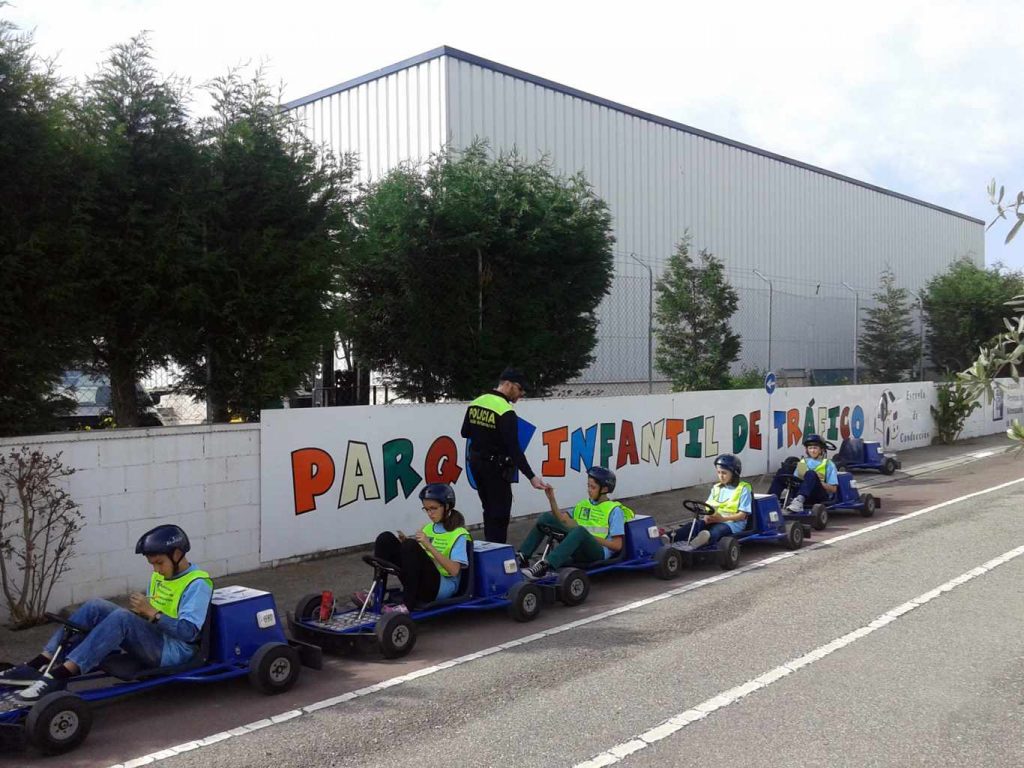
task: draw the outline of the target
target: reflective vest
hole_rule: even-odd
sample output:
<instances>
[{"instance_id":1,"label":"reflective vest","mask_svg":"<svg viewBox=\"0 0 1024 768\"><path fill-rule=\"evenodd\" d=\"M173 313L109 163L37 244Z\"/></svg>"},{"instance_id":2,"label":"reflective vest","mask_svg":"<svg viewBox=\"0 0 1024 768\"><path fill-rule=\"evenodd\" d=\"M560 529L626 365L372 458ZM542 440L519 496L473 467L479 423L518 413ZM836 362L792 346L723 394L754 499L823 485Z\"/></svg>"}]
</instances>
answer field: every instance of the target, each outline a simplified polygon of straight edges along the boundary
<instances>
[{"instance_id":1,"label":"reflective vest","mask_svg":"<svg viewBox=\"0 0 1024 768\"><path fill-rule=\"evenodd\" d=\"M753 493L751 485L746 482L740 482L737 486L732 494L726 501L713 504L718 514L735 515L741 513L739 505L743 490L745 489ZM716 484L712 489L711 495L713 499L717 499L719 491L724 487L720 484Z\"/></svg>"},{"instance_id":2,"label":"reflective vest","mask_svg":"<svg viewBox=\"0 0 1024 768\"><path fill-rule=\"evenodd\" d=\"M511 405L504 397L491 393L485 393L472 401L468 407L468 417L470 425L487 428L497 429L497 419L509 411L513 410Z\"/></svg>"},{"instance_id":3,"label":"reflective vest","mask_svg":"<svg viewBox=\"0 0 1024 768\"><path fill-rule=\"evenodd\" d=\"M827 458L823 458L814 470L819 476L822 483L824 483L827 475L827 469L830 462ZM809 468L805 458L800 459L796 469L796 475L801 478L802 478Z\"/></svg>"},{"instance_id":4,"label":"reflective vest","mask_svg":"<svg viewBox=\"0 0 1024 768\"><path fill-rule=\"evenodd\" d=\"M574 508L572 515L577 524L584 528L595 538L607 539L609 532L609 522L611 514L617 506L623 509L624 520L632 519L633 512L616 501L610 500L594 505L588 498L578 502Z\"/></svg>"},{"instance_id":5,"label":"reflective vest","mask_svg":"<svg viewBox=\"0 0 1024 768\"><path fill-rule=\"evenodd\" d=\"M466 536L468 541L470 536L467 530L461 527L451 531L444 530L439 533L435 532L433 523L428 523L422 530L432 544L444 557L449 558L453 547L460 536ZM439 563L431 552L427 549L427 554L433 561L442 576L448 577L452 575Z\"/></svg>"},{"instance_id":6,"label":"reflective vest","mask_svg":"<svg viewBox=\"0 0 1024 768\"><path fill-rule=\"evenodd\" d=\"M158 573L154 572L151 576L149 592L149 601L152 607L169 617L177 620L180 600L187 587L195 581L203 578L212 588L212 580L208 573L197 569L171 579L166 579Z\"/></svg>"}]
</instances>

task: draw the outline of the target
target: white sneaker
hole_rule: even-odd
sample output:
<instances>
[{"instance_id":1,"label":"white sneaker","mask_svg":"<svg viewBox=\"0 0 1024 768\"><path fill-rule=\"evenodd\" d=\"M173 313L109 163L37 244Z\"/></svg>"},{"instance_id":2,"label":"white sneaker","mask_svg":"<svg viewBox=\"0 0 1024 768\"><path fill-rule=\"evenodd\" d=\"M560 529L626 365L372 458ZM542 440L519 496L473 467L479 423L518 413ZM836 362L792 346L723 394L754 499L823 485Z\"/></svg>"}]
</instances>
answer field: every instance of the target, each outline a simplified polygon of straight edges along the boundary
<instances>
[{"instance_id":1,"label":"white sneaker","mask_svg":"<svg viewBox=\"0 0 1024 768\"><path fill-rule=\"evenodd\" d=\"M795 512L804 512L804 498L802 495L798 495L791 501L787 508L788 511Z\"/></svg>"},{"instance_id":2,"label":"white sneaker","mask_svg":"<svg viewBox=\"0 0 1024 768\"><path fill-rule=\"evenodd\" d=\"M705 530L702 530L694 536L689 542L689 546L695 549L705 546L710 540L711 536L709 531Z\"/></svg>"}]
</instances>

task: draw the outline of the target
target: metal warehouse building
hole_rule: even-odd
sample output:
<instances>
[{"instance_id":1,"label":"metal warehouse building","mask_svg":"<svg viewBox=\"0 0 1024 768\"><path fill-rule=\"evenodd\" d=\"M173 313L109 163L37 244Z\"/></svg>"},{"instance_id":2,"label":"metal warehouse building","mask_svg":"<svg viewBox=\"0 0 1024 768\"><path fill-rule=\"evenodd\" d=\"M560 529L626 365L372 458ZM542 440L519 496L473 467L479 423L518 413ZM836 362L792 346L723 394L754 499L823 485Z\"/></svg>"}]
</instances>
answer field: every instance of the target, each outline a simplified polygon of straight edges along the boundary
<instances>
[{"instance_id":1,"label":"metal warehouse building","mask_svg":"<svg viewBox=\"0 0 1024 768\"><path fill-rule=\"evenodd\" d=\"M616 274L611 293L599 309L601 339L592 365L579 380L593 391L621 392L648 382L649 266L656 279L687 229L695 251L705 248L723 260L740 297L740 310L732 323L743 339L742 365L767 369L769 349L772 367L850 373L853 367L855 308L868 306L883 268L893 268L899 285L915 290L957 258L967 256L984 264L984 221L632 108L444 46L286 104L314 142L359 155L361 179L377 178L401 162L423 160L447 143L462 148L478 138L487 139L494 151L516 148L530 160L547 155L556 169L566 173L582 171L611 208L616 236Z\"/></svg>"}]
</instances>

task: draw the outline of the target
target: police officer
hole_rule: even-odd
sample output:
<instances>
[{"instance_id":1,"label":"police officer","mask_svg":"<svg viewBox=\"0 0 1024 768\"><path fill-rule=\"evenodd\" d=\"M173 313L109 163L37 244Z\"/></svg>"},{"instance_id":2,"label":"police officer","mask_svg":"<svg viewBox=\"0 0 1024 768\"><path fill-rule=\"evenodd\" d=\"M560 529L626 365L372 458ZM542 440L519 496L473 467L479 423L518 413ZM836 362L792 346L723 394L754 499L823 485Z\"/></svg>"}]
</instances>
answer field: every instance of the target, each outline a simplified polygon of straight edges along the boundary
<instances>
[{"instance_id":1,"label":"police officer","mask_svg":"<svg viewBox=\"0 0 1024 768\"><path fill-rule=\"evenodd\" d=\"M534 474L519 445L518 434L518 419L512 407L525 393L527 387L524 375L514 368L507 368L501 374L496 388L479 396L467 408L460 435L470 440L468 460L483 509L484 537L489 542L505 543L512 504L511 480L516 469L529 479L532 486L541 491L550 487Z\"/></svg>"}]
</instances>

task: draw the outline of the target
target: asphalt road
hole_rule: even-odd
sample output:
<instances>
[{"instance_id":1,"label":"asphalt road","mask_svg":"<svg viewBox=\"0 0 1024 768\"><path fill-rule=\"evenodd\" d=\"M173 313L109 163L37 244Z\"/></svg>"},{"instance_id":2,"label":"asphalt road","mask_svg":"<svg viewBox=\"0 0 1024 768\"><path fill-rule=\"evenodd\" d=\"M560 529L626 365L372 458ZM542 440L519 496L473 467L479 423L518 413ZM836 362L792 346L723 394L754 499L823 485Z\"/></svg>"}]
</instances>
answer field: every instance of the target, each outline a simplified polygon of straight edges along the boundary
<instances>
[{"instance_id":1,"label":"asphalt road","mask_svg":"<svg viewBox=\"0 0 1024 768\"><path fill-rule=\"evenodd\" d=\"M572 766L580 763L640 766L1024 766L1024 486L1024 482L913 516L913 512L1024 476L1024 463L1007 455L937 474L905 480L879 491L884 509L874 519L838 518L793 557L771 547L744 551L744 564L768 557L767 564L720 579L721 572L710 566L668 584L645 574L614 574L595 580L591 600L577 609L551 609L530 625L516 625L501 616L471 616L426 628L412 656L395 664L368 657L332 658L321 673L309 673L291 693L271 699L258 697L242 683L198 689L181 686L102 708L86 745L53 764L70 767L114 764L290 711L296 716L159 761L159 766L303 766L490 765ZM428 673L315 711L297 712L304 706L419 670ZM437 665L517 638L527 641L439 670ZM873 629L877 617L923 596L927 601ZM681 727L657 728L696 707L702 717ZM740 697L735 689L759 678L773 680ZM802 656L810 662L781 676L777 671ZM41 761L28 751L12 756L17 765ZM846 635L845 644L826 654L830 643Z\"/></svg>"}]
</instances>

